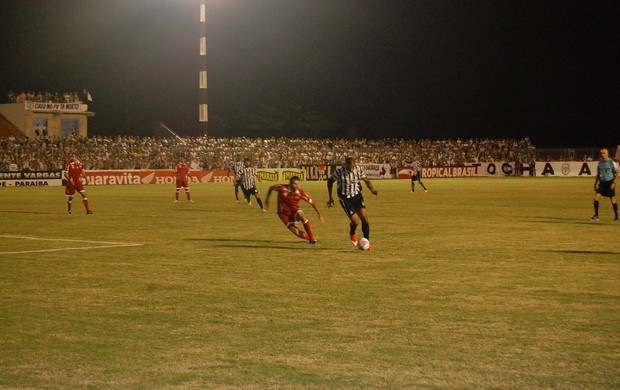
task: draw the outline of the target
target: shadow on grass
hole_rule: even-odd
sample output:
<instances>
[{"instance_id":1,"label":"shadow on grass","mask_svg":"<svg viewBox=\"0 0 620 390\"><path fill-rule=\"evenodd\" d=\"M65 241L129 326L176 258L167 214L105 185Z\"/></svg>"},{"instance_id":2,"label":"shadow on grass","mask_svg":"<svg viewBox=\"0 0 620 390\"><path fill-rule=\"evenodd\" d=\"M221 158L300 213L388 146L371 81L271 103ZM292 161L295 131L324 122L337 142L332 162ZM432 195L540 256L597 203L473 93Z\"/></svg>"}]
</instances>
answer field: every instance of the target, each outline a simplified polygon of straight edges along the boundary
<instances>
[{"instance_id":1,"label":"shadow on grass","mask_svg":"<svg viewBox=\"0 0 620 390\"><path fill-rule=\"evenodd\" d=\"M562 253L579 254L593 254L612 255L616 255L620 254L620 252L614 251L605 251L583 250L544 250L544 252Z\"/></svg>"},{"instance_id":2,"label":"shadow on grass","mask_svg":"<svg viewBox=\"0 0 620 390\"><path fill-rule=\"evenodd\" d=\"M527 217L522 220L529 222L542 223L572 224L583 225L590 225L594 226L603 224L605 223L600 221L598 222L590 221L589 218L579 219L564 217L541 217L543 216L538 217L534 216L535 217ZM612 222L612 220L609 221Z\"/></svg>"},{"instance_id":3,"label":"shadow on grass","mask_svg":"<svg viewBox=\"0 0 620 390\"><path fill-rule=\"evenodd\" d=\"M330 248L321 247L319 243L315 245L311 245L304 241L294 242L286 242L286 243L270 240L243 240L227 238L190 238L186 241L203 241L212 242L211 247L232 248L238 248L242 247L245 248L268 249L283 249L287 250L294 249L325 250L334 250ZM267 243L273 245L260 245L260 243Z\"/></svg>"},{"instance_id":4,"label":"shadow on grass","mask_svg":"<svg viewBox=\"0 0 620 390\"><path fill-rule=\"evenodd\" d=\"M67 212L66 211L62 212L56 212L36 211L16 210L0 210L0 213L5 213L26 214L39 214L50 215L63 214L67 214Z\"/></svg>"}]
</instances>

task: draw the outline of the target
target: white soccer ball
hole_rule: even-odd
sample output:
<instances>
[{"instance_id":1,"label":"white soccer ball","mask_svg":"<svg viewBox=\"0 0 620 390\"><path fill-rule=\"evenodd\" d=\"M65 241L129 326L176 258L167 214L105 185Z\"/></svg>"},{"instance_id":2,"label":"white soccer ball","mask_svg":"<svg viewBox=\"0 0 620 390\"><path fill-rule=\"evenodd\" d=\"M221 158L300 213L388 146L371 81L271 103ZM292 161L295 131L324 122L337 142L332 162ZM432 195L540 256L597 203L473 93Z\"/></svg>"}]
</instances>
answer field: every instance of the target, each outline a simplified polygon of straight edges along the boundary
<instances>
[{"instance_id":1,"label":"white soccer ball","mask_svg":"<svg viewBox=\"0 0 620 390\"><path fill-rule=\"evenodd\" d=\"M370 243L368 239L364 238L360 238L357 243L357 248L360 250L368 250L370 247Z\"/></svg>"}]
</instances>

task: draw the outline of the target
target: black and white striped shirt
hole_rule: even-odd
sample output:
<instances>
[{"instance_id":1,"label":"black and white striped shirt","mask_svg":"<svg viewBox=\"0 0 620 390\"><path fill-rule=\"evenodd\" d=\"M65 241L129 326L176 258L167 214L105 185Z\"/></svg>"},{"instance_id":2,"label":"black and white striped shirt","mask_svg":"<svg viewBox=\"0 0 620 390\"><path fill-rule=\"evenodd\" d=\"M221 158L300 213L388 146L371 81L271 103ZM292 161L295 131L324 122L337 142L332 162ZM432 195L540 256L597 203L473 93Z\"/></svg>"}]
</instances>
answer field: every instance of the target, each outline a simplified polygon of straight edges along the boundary
<instances>
[{"instance_id":1,"label":"black and white striped shirt","mask_svg":"<svg viewBox=\"0 0 620 390\"><path fill-rule=\"evenodd\" d=\"M252 167L244 167L240 172L240 176L241 184L244 189L249 189L255 187L256 183L256 172L257 172L256 168Z\"/></svg>"},{"instance_id":2,"label":"black and white striped shirt","mask_svg":"<svg viewBox=\"0 0 620 390\"><path fill-rule=\"evenodd\" d=\"M412 176L417 176L419 172L419 165L417 161L414 161L411 166L412 172Z\"/></svg>"},{"instance_id":3,"label":"black and white striped shirt","mask_svg":"<svg viewBox=\"0 0 620 390\"><path fill-rule=\"evenodd\" d=\"M238 179L240 178L241 174L242 171L244 167L244 163L241 161L237 161L232 164L232 169L234 173L235 178Z\"/></svg>"},{"instance_id":4,"label":"black and white striped shirt","mask_svg":"<svg viewBox=\"0 0 620 390\"><path fill-rule=\"evenodd\" d=\"M331 180L337 182L337 193L340 198L351 198L361 193L361 181L367 178L366 172L363 166L356 165L354 170L350 171L344 166L334 171Z\"/></svg>"}]
</instances>

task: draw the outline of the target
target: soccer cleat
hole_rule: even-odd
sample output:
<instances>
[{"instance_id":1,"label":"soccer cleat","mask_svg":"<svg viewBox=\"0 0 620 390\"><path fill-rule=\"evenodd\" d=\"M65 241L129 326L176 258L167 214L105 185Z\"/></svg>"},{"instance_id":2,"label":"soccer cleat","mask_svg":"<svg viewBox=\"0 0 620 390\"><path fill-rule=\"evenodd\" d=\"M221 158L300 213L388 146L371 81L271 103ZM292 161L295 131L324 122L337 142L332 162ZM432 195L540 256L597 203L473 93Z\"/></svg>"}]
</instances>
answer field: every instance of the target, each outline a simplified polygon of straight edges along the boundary
<instances>
[{"instance_id":1,"label":"soccer cleat","mask_svg":"<svg viewBox=\"0 0 620 390\"><path fill-rule=\"evenodd\" d=\"M174 203L178 203L178 200L174 200Z\"/></svg>"},{"instance_id":2,"label":"soccer cleat","mask_svg":"<svg viewBox=\"0 0 620 390\"><path fill-rule=\"evenodd\" d=\"M620 218L616 217L615 216L614 221L619 221L619 219Z\"/></svg>"},{"instance_id":3,"label":"soccer cleat","mask_svg":"<svg viewBox=\"0 0 620 390\"><path fill-rule=\"evenodd\" d=\"M195 201L191 200L188 200L188 202L193 203Z\"/></svg>"},{"instance_id":4,"label":"soccer cleat","mask_svg":"<svg viewBox=\"0 0 620 390\"><path fill-rule=\"evenodd\" d=\"M87 209L86 214L90 215L94 213L93 212L92 210L88 210Z\"/></svg>"},{"instance_id":5,"label":"soccer cleat","mask_svg":"<svg viewBox=\"0 0 620 390\"><path fill-rule=\"evenodd\" d=\"M309 244L317 244L317 240L315 239L313 240L309 240Z\"/></svg>"},{"instance_id":6,"label":"soccer cleat","mask_svg":"<svg viewBox=\"0 0 620 390\"><path fill-rule=\"evenodd\" d=\"M424 190L424 192L428 192L428 190Z\"/></svg>"},{"instance_id":7,"label":"soccer cleat","mask_svg":"<svg viewBox=\"0 0 620 390\"><path fill-rule=\"evenodd\" d=\"M260 210L263 212L267 212L267 210L263 208L263 209Z\"/></svg>"},{"instance_id":8,"label":"soccer cleat","mask_svg":"<svg viewBox=\"0 0 620 390\"><path fill-rule=\"evenodd\" d=\"M601 220L599 218L598 215L595 215L589 219L591 220L589 221L592 221L597 222Z\"/></svg>"},{"instance_id":9,"label":"soccer cleat","mask_svg":"<svg viewBox=\"0 0 620 390\"><path fill-rule=\"evenodd\" d=\"M355 246L357 246L357 238L355 234L351 235L350 234L351 243Z\"/></svg>"},{"instance_id":10,"label":"soccer cleat","mask_svg":"<svg viewBox=\"0 0 620 390\"><path fill-rule=\"evenodd\" d=\"M369 251L373 251L374 249L373 250L372 246L369 246L367 250Z\"/></svg>"},{"instance_id":11,"label":"soccer cleat","mask_svg":"<svg viewBox=\"0 0 620 390\"><path fill-rule=\"evenodd\" d=\"M68 210L68 214L71 215L72 213L72 211L70 210Z\"/></svg>"}]
</instances>

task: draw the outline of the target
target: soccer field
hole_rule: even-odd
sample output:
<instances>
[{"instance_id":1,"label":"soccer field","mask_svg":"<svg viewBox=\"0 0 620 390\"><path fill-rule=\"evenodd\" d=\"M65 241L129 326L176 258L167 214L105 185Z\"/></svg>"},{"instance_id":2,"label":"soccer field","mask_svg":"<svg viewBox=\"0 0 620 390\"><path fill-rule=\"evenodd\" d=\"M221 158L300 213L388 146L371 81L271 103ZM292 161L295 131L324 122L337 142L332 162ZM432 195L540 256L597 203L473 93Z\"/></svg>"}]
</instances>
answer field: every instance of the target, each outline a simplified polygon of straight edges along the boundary
<instances>
[{"instance_id":1,"label":"soccer field","mask_svg":"<svg viewBox=\"0 0 620 390\"><path fill-rule=\"evenodd\" d=\"M174 186L155 185L86 187L93 215L86 215L79 196L74 199L73 215L67 215L63 187L4 188L0 194L0 388L265 389L318 388L346 389L463 388L620 388L620 229L607 198L602 198L599 223L590 222L594 179L524 178L424 180L430 191L410 193L409 180L374 180L378 198L364 191L371 225L372 252L358 251L348 241L348 221L339 205L327 210L326 182L303 182L302 186L318 204L326 219L322 225L313 209L302 203L319 243L312 246L292 235L275 215L275 195L268 213L261 213L254 199L251 206L235 203L231 184L192 184L192 202L174 202ZM257 183L264 200L270 182Z\"/></svg>"}]
</instances>

